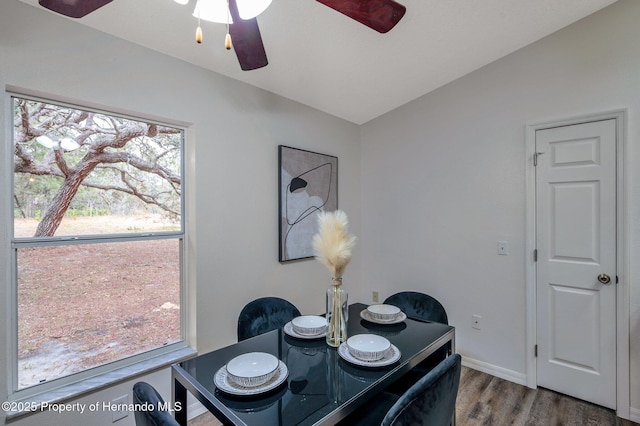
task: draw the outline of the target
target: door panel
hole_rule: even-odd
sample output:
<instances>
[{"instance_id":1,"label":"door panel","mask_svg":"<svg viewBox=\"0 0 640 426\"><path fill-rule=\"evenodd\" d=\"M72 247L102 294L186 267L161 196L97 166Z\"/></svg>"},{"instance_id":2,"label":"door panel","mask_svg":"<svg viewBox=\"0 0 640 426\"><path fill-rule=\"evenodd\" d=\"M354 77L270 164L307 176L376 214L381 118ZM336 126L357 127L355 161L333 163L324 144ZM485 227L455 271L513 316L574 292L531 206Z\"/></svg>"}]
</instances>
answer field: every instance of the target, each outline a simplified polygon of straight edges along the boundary
<instances>
[{"instance_id":1,"label":"door panel","mask_svg":"<svg viewBox=\"0 0 640 426\"><path fill-rule=\"evenodd\" d=\"M550 196L549 205L550 213L549 217L551 230L550 235L555 238L550 243L550 257L551 261L571 260L585 262L597 262L599 250L598 227L599 186L598 182L587 182L576 182L554 183L549 186ZM576 216L575 211L580 211L580 215Z\"/></svg>"},{"instance_id":2,"label":"door panel","mask_svg":"<svg viewBox=\"0 0 640 426\"><path fill-rule=\"evenodd\" d=\"M571 368L575 368L594 373L599 370L598 344L600 337L598 330L598 322L599 292L572 287L552 285L549 288L550 320L557 325L549 330L553 333L550 337L549 362ZM576 332L573 328L574 318L586 328L595 332L589 333Z\"/></svg>"},{"instance_id":3,"label":"door panel","mask_svg":"<svg viewBox=\"0 0 640 426\"><path fill-rule=\"evenodd\" d=\"M616 122L614 119L536 131L536 151L540 153L536 171L536 243L538 251L538 261L536 266L537 286L537 384L541 386L604 406L614 408L616 404L616 329L615 284L605 285L597 281L598 274L606 273L615 280L616 254L616 151Z\"/></svg>"}]
</instances>

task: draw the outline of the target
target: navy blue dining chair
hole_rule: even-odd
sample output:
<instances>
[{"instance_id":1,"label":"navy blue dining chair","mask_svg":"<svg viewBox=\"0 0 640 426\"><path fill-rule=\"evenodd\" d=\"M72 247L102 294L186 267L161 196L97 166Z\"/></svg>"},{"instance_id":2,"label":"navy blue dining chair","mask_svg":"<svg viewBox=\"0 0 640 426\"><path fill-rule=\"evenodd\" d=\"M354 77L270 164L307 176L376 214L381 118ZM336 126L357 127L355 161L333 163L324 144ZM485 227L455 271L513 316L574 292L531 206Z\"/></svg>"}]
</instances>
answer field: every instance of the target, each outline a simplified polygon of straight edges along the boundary
<instances>
[{"instance_id":1,"label":"navy blue dining chair","mask_svg":"<svg viewBox=\"0 0 640 426\"><path fill-rule=\"evenodd\" d=\"M284 299L276 297L264 297L252 301L245 306L241 311L238 318L237 329L237 334L238 342L282 327L294 318L301 315L300 311L290 302Z\"/></svg>"},{"instance_id":2,"label":"navy blue dining chair","mask_svg":"<svg viewBox=\"0 0 640 426\"><path fill-rule=\"evenodd\" d=\"M439 301L430 295L424 293L413 291L402 291L394 294L385 299L384 303L399 307L409 318L420 321L438 322L439 323L448 324L448 317L445 309ZM442 347L415 367L409 372L388 387L387 390L396 394L402 394L420 378L427 373L440 362L448 356L449 352L449 347Z\"/></svg>"},{"instance_id":3,"label":"navy blue dining chair","mask_svg":"<svg viewBox=\"0 0 640 426\"><path fill-rule=\"evenodd\" d=\"M136 426L178 426L178 422L173 418L169 411L165 410L166 405L162 397L153 386L145 382L136 382L133 387L133 401L136 406L143 407L145 409L136 410L134 413L135 422Z\"/></svg>"},{"instance_id":4,"label":"navy blue dining chair","mask_svg":"<svg viewBox=\"0 0 640 426\"><path fill-rule=\"evenodd\" d=\"M451 424L455 414L455 406L459 387L461 370L461 358L458 353L448 356L404 393L400 396L386 392L382 392L370 400L340 423L346 425L361 425L366 426L379 425L383 426L402 425L446 426Z\"/></svg>"},{"instance_id":5,"label":"navy blue dining chair","mask_svg":"<svg viewBox=\"0 0 640 426\"><path fill-rule=\"evenodd\" d=\"M438 323L448 324L448 317L445 309L441 303L433 297L423 293L412 291L404 291L392 295L385 299L384 303L399 307L409 318L425 321L440 322Z\"/></svg>"}]
</instances>

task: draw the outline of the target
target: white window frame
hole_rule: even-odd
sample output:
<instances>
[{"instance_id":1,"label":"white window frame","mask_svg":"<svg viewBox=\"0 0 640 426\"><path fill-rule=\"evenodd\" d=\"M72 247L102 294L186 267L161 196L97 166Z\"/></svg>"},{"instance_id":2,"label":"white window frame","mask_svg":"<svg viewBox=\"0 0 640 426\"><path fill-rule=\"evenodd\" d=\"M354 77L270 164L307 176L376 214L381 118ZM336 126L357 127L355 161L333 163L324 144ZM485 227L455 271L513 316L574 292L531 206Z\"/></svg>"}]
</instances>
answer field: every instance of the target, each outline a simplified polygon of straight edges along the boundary
<instances>
[{"instance_id":1,"label":"white window frame","mask_svg":"<svg viewBox=\"0 0 640 426\"><path fill-rule=\"evenodd\" d=\"M84 102L31 93L27 90L8 88L5 94L5 162L6 175L2 177L3 189L9 200L4 200L0 205L6 205L4 211L0 211L0 218L5 217L5 228L8 244L5 248L10 253L8 265L10 272L9 297L7 303L8 320L6 337L7 357L7 393L9 401L19 401L24 404L14 404L12 410L5 412L7 420L25 414L44 402L56 402L79 396L84 393L122 381L129 377L144 373L195 355L196 351L189 346L188 337L193 334L188 324L187 269L193 266L187 257L187 196L194 193L187 188L189 179L185 160L188 148L187 141L191 131L188 124L134 113L119 113L117 109L91 106ZM76 373L22 389L18 389L18 362L17 249L26 247L69 244L86 244L98 240L93 236L79 236L73 239L66 237L50 237L43 239L14 237L14 223L13 194L14 188L13 115L13 97L42 102L129 119L172 127L182 130L182 138L180 159L181 173L181 230L150 233L137 233L100 236L100 240L111 242L136 241L158 239L177 239L179 243L180 283L180 341Z\"/></svg>"}]
</instances>

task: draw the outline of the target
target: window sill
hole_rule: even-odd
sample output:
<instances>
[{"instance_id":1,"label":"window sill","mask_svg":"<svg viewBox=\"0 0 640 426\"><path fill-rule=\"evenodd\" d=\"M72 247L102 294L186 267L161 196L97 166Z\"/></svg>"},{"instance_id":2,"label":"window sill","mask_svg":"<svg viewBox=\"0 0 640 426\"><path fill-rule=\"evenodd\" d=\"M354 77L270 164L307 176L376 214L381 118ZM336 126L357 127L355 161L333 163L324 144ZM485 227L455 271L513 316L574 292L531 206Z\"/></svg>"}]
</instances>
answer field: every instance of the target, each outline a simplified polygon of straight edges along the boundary
<instances>
[{"instance_id":1,"label":"window sill","mask_svg":"<svg viewBox=\"0 0 640 426\"><path fill-rule=\"evenodd\" d=\"M154 357L83 380L39 393L25 398L13 400L2 404L5 412L7 421L32 413L43 411L42 405L64 402L79 397L86 393L95 391L125 380L131 377L143 374L189 358L198 353L188 346Z\"/></svg>"}]
</instances>

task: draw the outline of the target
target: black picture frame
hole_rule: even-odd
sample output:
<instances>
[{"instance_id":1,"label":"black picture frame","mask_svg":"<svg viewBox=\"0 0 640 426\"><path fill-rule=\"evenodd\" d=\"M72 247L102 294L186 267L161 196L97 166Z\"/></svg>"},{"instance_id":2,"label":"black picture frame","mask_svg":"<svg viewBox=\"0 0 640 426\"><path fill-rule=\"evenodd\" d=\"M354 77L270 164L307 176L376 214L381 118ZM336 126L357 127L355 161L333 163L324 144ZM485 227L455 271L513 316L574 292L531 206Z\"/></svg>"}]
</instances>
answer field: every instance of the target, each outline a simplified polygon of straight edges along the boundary
<instances>
[{"instance_id":1,"label":"black picture frame","mask_svg":"<svg viewBox=\"0 0 640 426\"><path fill-rule=\"evenodd\" d=\"M338 157L291 147L279 144L278 149L279 187L279 262L285 262L310 258L314 257L312 242L313 236L317 231L317 213L322 210L327 211L338 210Z\"/></svg>"}]
</instances>

